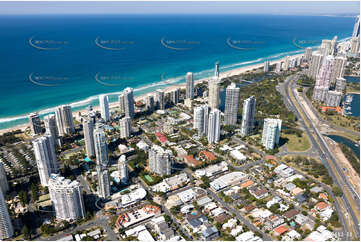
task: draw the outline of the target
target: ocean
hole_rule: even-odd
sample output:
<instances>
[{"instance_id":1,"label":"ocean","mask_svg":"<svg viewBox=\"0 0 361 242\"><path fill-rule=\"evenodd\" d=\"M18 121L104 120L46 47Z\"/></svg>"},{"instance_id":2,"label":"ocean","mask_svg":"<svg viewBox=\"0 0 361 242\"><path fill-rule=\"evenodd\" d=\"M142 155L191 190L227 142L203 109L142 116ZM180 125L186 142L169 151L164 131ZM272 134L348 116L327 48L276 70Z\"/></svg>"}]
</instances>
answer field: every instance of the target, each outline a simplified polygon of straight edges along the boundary
<instances>
[{"instance_id":1,"label":"ocean","mask_svg":"<svg viewBox=\"0 0 361 242\"><path fill-rule=\"evenodd\" d=\"M74 110L81 109L90 104L97 105L97 94L112 94L109 101L115 101L118 93L128 86L134 88L137 96L154 90L185 81L184 76L187 72L193 72L196 79L212 76L215 62L219 61L221 72L286 56L304 52L300 47L315 46L319 45L322 39L331 39L335 34L340 39L351 37L354 19L346 17L308 16L238 15L58 15L18 16L0 16L0 55L3 59L0 66L0 129L7 128L27 122L26 114L37 110L42 115L52 112L53 108L62 104L71 104Z\"/></svg>"}]
</instances>

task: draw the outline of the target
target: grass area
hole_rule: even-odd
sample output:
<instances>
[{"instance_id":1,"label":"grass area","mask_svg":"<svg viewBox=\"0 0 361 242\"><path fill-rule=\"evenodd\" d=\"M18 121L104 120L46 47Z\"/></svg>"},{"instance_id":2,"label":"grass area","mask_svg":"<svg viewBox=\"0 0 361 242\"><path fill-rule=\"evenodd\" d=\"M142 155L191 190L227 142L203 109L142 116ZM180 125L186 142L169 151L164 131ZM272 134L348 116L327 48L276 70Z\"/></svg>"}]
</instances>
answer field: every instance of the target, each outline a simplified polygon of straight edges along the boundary
<instances>
[{"instance_id":1,"label":"grass area","mask_svg":"<svg viewBox=\"0 0 361 242\"><path fill-rule=\"evenodd\" d=\"M323 119L337 126L347 129L359 132L360 128L360 122L359 118L348 116L343 116L339 114L330 114L328 115L324 113L320 112L321 115Z\"/></svg>"},{"instance_id":2,"label":"grass area","mask_svg":"<svg viewBox=\"0 0 361 242\"><path fill-rule=\"evenodd\" d=\"M360 83L347 83L346 88L346 93L352 92L353 93L360 93Z\"/></svg>"},{"instance_id":3,"label":"grass area","mask_svg":"<svg viewBox=\"0 0 361 242\"><path fill-rule=\"evenodd\" d=\"M148 175L143 176L145 177L145 180L146 178L149 182L153 182L153 179Z\"/></svg>"},{"instance_id":4,"label":"grass area","mask_svg":"<svg viewBox=\"0 0 361 242\"><path fill-rule=\"evenodd\" d=\"M282 134L282 138L285 139L286 139L286 146L288 150L289 151L298 152L307 151L311 146L308 137L303 133L301 137L299 137L295 134Z\"/></svg>"}]
</instances>

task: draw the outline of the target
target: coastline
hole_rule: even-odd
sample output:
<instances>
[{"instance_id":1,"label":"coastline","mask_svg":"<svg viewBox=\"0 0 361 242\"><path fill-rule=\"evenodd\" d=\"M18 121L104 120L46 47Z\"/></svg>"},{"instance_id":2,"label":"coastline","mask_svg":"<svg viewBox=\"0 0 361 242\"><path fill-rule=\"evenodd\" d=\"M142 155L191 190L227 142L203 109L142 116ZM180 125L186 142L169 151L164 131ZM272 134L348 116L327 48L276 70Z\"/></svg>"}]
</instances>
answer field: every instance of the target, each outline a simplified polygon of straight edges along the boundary
<instances>
[{"instance_id":1,"label":"coastline","mask_svg":"<svg viewBox=\"0 0 361 242\"><path fill-rule=\"evenodd\" d=\"M257 64L253 64L246 66L241 67L226 71L220 73L220 78L223 78L242 74L253 69L256 69L264 66L264 63L259 63ZM5 134L3 133L14 131L19 129L24 132L29 125L28 123L16 125L8 128L0 129L0 135ZM187 83L182 83L178 84L175 84L162 88L166 94L178 88L184 89L186 84ZM151 91L134 97L135 102L142 100L148 95L155 91ZM73 117L79 118L78 114L87 111L83 108L79 110L73 111ZM269 61L271 66L282 61L285 57L281 57L275 60ZM117 101L109 103L109 109L113 109L119 106L118 102ZM209 80L209 77L202 78L194 81L196 85L197 84ZM300 57L304 55L304 53L299 54L289 55L291 58ZM97 111L101 111L99 105L93 105L93 109Z\"/></svg>"}]
</instances>

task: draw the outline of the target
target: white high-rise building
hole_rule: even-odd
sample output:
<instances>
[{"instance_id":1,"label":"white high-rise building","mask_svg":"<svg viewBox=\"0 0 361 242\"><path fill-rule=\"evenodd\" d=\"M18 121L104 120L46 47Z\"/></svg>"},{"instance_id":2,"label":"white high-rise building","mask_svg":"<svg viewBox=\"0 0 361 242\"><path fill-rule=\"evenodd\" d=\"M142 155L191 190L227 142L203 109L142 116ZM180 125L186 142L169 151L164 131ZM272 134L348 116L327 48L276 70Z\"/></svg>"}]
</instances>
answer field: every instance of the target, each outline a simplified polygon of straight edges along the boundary
<instances>
[{"instance_id":1,"label":"white high-rise building","mask_svg":"<svg viewBox=\"0 0 361 242\"><path fill-rule=\"evenodd\" d=\"M214 76L217 80L219 78L220 72L219 68L219 64L220 63L216 62L215 67L215 72Z\"/></svg>"},{"instance_id":2,"label":"white high-rise building","mask_svg":"<svg viewBox=\"0 0 361 242\"><path fill-rule=\"evenodd\" d=\"M120 182L123 184L128 184L129 177L129 173L127 164L126 157L127 156L123 155L118 159L118 169Z\"/></svg>"},{"instance_id":3,"label":"white high-rise building","mask_svg":"<svg viewBox=\"0 0 361 242\"><path fill-rule=\"evenodd\" d=\"M290 63L290 56L286 56L284 60L284 65L283 70L287 71L289 69Z\"/></svg>"},{"instance_id":4,"label":"white high-rise building","mask_svg":"<svg viewBox=\"0 0 361 242\"><path fill-rule=\"evenodd\" d=\"M63 105L56 108L55 112L58 135L61 136L69 135L75 132L71 106L67 105Z\"/></svg>"},{"instance_id":5,"label":"white high-rise building","mask_svg":"<svg viewBox=\"0 0 361 242\"><path fill-rule=\"evenodd\" d=\"M326 57L325 57L323 61L322 65L316 77L316 81L313 96L313 100L318 101L325 101L325 99L327 92L330 87L331 81L330 83L331 74L334 64L334 57L330 55Z\"/></svg>"},{"instance_id":6,"label":"white high-rise building","mask_svg":"<svg viewBox=\"0 0 361 242\"><path fill-rule=\"evenodd\" d=\"M235 83L231 83L226 89L225 111L224 114L224 121L225 125L236 125L237 121L237 116L239 104L240 88L236 86L236 84Z\"/></svg>"},{"instance_id":7,"label":"white high-rise building","mask_svg":"<svg viewBox=\"0 0 361 242\"><path fill-rule=\"evenodd\" d=\"M44 117L44 122L46 131L45 134L51 135L53 139L55 145L56 145L57 135L57 131L55 115L48 115Z\"/></svg>"},{"instance_id":8,"label":"white high-rise building","mask_svg":"<svg viewBox=\"0 0 361 242\"><path fill-rule=\"evenodd\" d=\"M149 94L146 98L146 106L147 110L152 112L153 110L154 112L154 96L151 94Z\"/></svg>"},{"instance_id":9,"label":"white high-rise building","mask_svg":"<svg viewBox=\"0 0 361 242\"><path fill-rule=\"evenodd\" d=\"M320 51L322 55L327 56L332 54L332 41L327 39L323 39L320 47Z\"/></svg>"},{"instance_id":10,"label":"white high-rise building","mask_svg":"<svg viewBox=\"0 0 361 242\"><path fill-rule=\"evenodd\" d=\"M347 81L345 81L347 80L341 77L340 77L336 79L335 90L339 92L343 93L343 92L346 88Z\"/></svg>"},{"instance_id":11,"label":"white high-rise building","mask_svg":"<svg viewBox=\"0 0 361 242\"><path fill-rule=\"evenodd\" d=\"M188 72L186 75L186 99L193 99L194 97L194 79L193 74L192 72Z\"/></svg>"},{"instance_id":12,"label":"white high-rise building","mask_svg":"<svg viewBox=\"0 0 361 242\"><path fill-rule=\"evenodd\" d=\"M151 149L149 151L149 168L150 172L155 173L161 176L166 175L170 175L172 171L173 155L171 151L169 150L165 150L161 147L157 145L153 145Z\"/></svg>"},{"instance_id":13,"label":"white high-rise building","mask_svg":"<svg viewBox=\"0 0 361 242\"><path fill-rule=\"evenodd\" d=\"M268 72L269 71L269 67L270 63L269 61L265 61L264 64L264 72Z\"/></svg>"},{"instance_id":14,"label":"white high-rise building","mask_svg":"<svg viewBox=\"0 0 361 242\"><path fill-rule=\"evenodd\" d=\"M3 192L0 189L0 240L2 240L10 238L14 235L14 230L12 225L11 220L7 206L5 200Z\"/></svg>"},{"instance_id":15,"label":"white high-rise building","mask_svg":"<svg viewBox=\"0 0 361 242\"><path fill-rule=\"evenodd\" d=\"M84 205L82 191L80 183L76 180L72 181L61 176L56 174L51 174L49 181L49 192L52 203L55 210L56 218L62 220L74 220L86 217L85 216L85 207Z\"/></svg>"},{"instance_id":16,"label":"white high-rise building","mask_svg":"<svg viewBox=\"0 0 361 242\"><path fill-rule=\"evenodd\" d=\"M122 95L119 96L120 103L123 103L120 105L122 108L122 112L124 112L126 117L127 116L131 118L131 119L134 118L134 100L133 89L128 87L129 88L125 88L122 94Z\"/></svg>"},{"instance_id":17,"label":"white high-rise building","mask_svg":"<svg viewBox=\"0 0 361 242\"><path fill-rule=\"evenodd\" d=\"M212 109L210 113L209 112L208 127L208 143L218 143L220 140L220 136L221 118L221 114L220 110L216 109Z\"/></svg>"},{"instance_id":18,"label":"white high-rise building","mask_svg":"<svg viewBox=\"0 0 361 242\"><path fill-rule=\"evenodd\" d=\"M204 109L200 106L194 108L193 123L193 128L198 130L198 134L200 137L203 133L205 120L204 119Z\"/></svg>"},{"instance_id":19,"label":"white high-rise building","mask_svg":"<svg viewBox=\"0 0 361 242\"><path fill-rule=\"evenodd\" d=\"M109 162L108 157L108 150L105 133L103 127L102 127L98 124L96 124L96 127L93 133L94 133L95 155L96 153L96 164L106 166L108 163Z\"/></svg>"},{"instance_id":20,"label":"white high-rise building","mask_svg":"<svg viewBox=\"0 0 361 242\"><path fill-rule=\"evenodd\" d=\"M340 106L342 96L342 92L334 91L328 91L327 95L325 99L325 105L331 107L336 107Z\"/></svg>"},{"instance_id":21,"label":"white high-rise building","mask_svg":"<svg viewBox=\"0 0 361 242\"><path fill-rule=\"evenodd\" d=\"M42 186L47 186L50 174L54 173L58 173L58 166L55 152L54 143L52 137L49 135L45 135L33 141L33 145L35 157L39 174L40 180Z\"/></svg>"},{"instance_id":22,"label":"white high-rise building","mask_svg":"<svg viewBox=\"0 0 361 242\"><path fill-rule=\"evenodd\" d=\"M97 171L98 181L98 193L99 197L104 198L106 198L110 196L110 180L109 171L106 166L98 165L96 167Z\"/></svg>"},{"instance_id":23,"label":"white high-rise building","mask_svg":"<svg viewBox=\"0 0 361 242\"><path fill-rule=\"evenodd\" d=\"M360 51L360 37L353 37L350 42L351 42L351 46L350 53L354 55L358 54Z\"/></svg>"},{"instance_id":24,"label":"white high-rise building","mask_svg":"<svg viewBox=\"0 0 361 242\"><path fill-rule=\"evenodd\" d=\"M280 73L282 69L281 68L281 62L277 62L276 65L275 71L276 73Z\"/></svg>"},{"instance_id":25,"label":"white high-rise building","mask_svg":"<svg viewBox=\"0 0 361 242\"><path fill-rule=\"evenodd\" d=\"M305 47L305 59L309 64L312 58L312 49L311 47L307 47L306 49Z\"/></svg>"},{"instance_id":26,"label":"white high-rise building","mask_svg":"<svg viewBox=\"0 0 361 242\"><path fill-rule=\"evenodd\" d=\"M86 153L89 158L91 157L95 157L95 153L94 134L94 127L95 125L93 119L89 118L85 118L83 121L83 129L85 145L86 149Z\"/></svg>"},{"instance_id":27,"label":"white high-rise building","mask_svg":"<svg viewBox=\"0 0 361 242\"><path fill-rule=\"evenodd\" d=\"M9 190L9 187L7 179L5 170L2 162L0 162L0 190L2 190L4 194Z\"/></svg>"},{"instance_id":28,"label":"white high-rise building","mask_svg":"<svg viewBox=\"0 0 361 242\"><path fill-rule=\"evenodd\" d=\"M129 117L125 117L119 121L120 137L121 138L126 138L130 137L131 133L131 118Z\"/></svg>"},{"instance_id":29,"label":"white high-rise building","mask_svg":"<svg viewBox=\"0 0 361 242\"><path fill-rule=\"evenodd\" d=\"M337 36L333 36L335 37L331 40L331 46L330 55L336 55L337 49L337 41L338 37Z\"/></svg>"},{"instance_id":30,"label":"white high-rise building","mask_svg":"<svg viewBox=\"0 0 361 242\"><path fill-rule=\"evenodd\" d=\"M220 104L220 91L219 82L217 78L211 78L209 81L209 85L208 100L208 104L211 109L218 109Z\"/></svg>"},{"instance_id":31,"label":"white high-rise building","mask_svg":"<svg viewBox=\"0 0 361 242\"><path fill-rule=\"evenodd\" d=\"M164 110L165 108L165 102L164 91L160 89L157 89L155 93L155 100L157 108L157 109Z\"/></svg>"},{"instance_id":32,"label":"white high-rise building","mask_svg":"<svg viewBox=\"0 0 361 242\"><path fill-rule=\"evenodd\" d=\"M99 98L100 107L101 111L101 116L104 120L106 122L110 120L109 108L109 104L108 97L107 95L100 95Z\"/></svg>"},{"instance_id":33,"label":"white high-rise building","mask_svg":"<svg viewBox=\"0 0 361 242\"><path fill-rule=\"evenodd\" d=\"M277 144L278 146L279 141L282 123L282 120L278 119L275 119L267 118L265 119L264 120L264 124L262 136L262 144L267 150L272 149L274 149Z\"/></svg>"},{"instance_id":34,"label":"white high-rise building","mask_svg":"<svg viewBox=\"0 0 361 242\"><path fill-rule=\"evenodd\" d=\"M178 89L177 87L176 89L170 92L170 96L171 102L175 105L179 103L180 91L179 87Z\"/></svg>"},{"instance_id":35,"label":"white high-rise building","mask_svg":"<svg viewBox=\"0 0 361 242\"><path fill-rule=\"evenodd\" d=\"M118 97L119 109L121 113L124 113L125 111L125 103L124 98L125 100L124 95L124 93L121 93Z\"/></svg>"},{"instance_id":36,"label":"white high-rise building","mask_svg":"<svg viewBox=\"0 0 361 242\"><path fill-rule=\"evenodd\" d=\"M40 118L38 113L32 113L28 115L29 121L29 122L31 130L34 135L39 134L41 134L42 130L42 128Z\"/></svg>"},{"instance_id":37,"label":"white high-rise building","mask_svg":"<svg viewBox=\"0 0 361 242\"><path fill-rule=\"evenodd\" d=\"M323 59L323 55L318 51L316 51L312 53L311 63L310 63L308 72L308 76L313 78L315 79L322 64Z\"/></svg>"},{"instance_id":38,"label":"white high-rise building","mask_svg":"<svg viewBox=\"0 0 361 242\"><path fill-rule=\"evenodd\" d=\"M359 14L356 18L353 31L352 37L359 37L360 35L360 16Z\"/></svg>"},{"instance_id":39,"label":"white high-rise building","mask_svg":"<svg viewBox=\"0 0 361 242\"><path fill-rule=\"evenodd\" d=\"M330 78L330 82L333 83L337 80L336 79L344 76L345 67L347 62L347 59L344 57L338 56L334 58L333 68L332 69Z\"/></svg>"},{"instance_id":40,"label":"white high-rise building","mask_svg":"<svg viewBox=\"0 0 361 242\"><path fill-rule=\"evenodd\" d=\"M241 135L243 136L247 136L251 134L253 130L254 124L254 118L256 103L256 98L253 96L252 96L243 101L243 107L242 117L241 130Z\"/></svg>"}]
</instances>

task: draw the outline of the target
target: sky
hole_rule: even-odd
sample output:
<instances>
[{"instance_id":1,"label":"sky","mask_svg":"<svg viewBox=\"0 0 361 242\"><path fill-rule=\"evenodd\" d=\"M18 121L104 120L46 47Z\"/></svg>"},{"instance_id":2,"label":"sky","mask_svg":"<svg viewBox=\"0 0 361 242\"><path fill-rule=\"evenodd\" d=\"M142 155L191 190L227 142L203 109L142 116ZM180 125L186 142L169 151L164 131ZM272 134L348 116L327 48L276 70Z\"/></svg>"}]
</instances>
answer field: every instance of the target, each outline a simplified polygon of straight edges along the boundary
<instances>
[{"instance_id":1,"label":"sky","mask_svg":"<svg viewBox=\"0 0 361 242\"><path fill-rule=\"evenodd\" d=\"M52 1L34 2L30 1L22 2L9 2L5 1L0 3L0 15L36 14L201 14L250 14L303 15L359 15L360 11L360 5L359 1L348 2L344 1L337 2L333 1L329 1L313 2L309 1L301 2L278 2L274 1L260 2L208 2L204 1L198 2L169 2L165 1L159 2L154 2L148 1L144 2L104 2L89 2L85 1L77 2L72 2L68 1L64 2Z\"/></svg>"}]
</instances>

